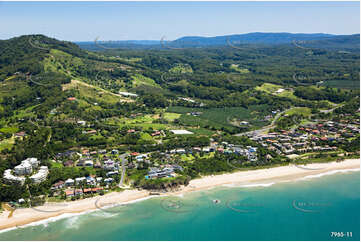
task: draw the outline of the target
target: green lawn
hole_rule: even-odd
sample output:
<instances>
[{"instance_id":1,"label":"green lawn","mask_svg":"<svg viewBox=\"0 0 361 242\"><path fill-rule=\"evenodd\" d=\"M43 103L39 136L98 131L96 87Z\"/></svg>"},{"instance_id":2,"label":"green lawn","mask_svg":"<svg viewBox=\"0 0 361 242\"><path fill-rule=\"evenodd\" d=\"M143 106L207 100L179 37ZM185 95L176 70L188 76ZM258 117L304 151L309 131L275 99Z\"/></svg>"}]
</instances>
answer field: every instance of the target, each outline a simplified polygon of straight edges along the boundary
<instances>
[{"instance_id":1,"label":"green lawn","mask_svg":"<svg viewBox=\"0 0 361 242\"><path fill-rule=\"evenodd\" d=\"M182 115L178 113L173 113L165 112L163 115L164 119L166 119L166 120L171 122L175 120L176 119L177 119Z\"/></svg>"},{"instance_id":2,"label":"green lawn","mask_svg":"<svg viewBox=\"0 0 361 242\"><path fill-rule=\"evenodd\" d=\"M256 127L265 125L266 123L260 120L266 115L270 113L270 108L265 105L258 105L256 106L252 106L247 109L240 107L218 108L203 109L201 108L190 108L175 106L168 108L167 112L171 112L175 113L184 114L179 118L185 122L192 126L198 126L202 124L206 124L214 126L232 126L230 122L234 119L239 120L244 120L250 122L250 124L256 126ZM198 116L185 115L191 112L203 112Z\"/></svg>"},{"instance_id":3,"label":"green lawn","mask_svg":"<svg viewBox=\"0 0 361 242\"><path fill-rule=\"evenodd\" d=\"M0 141L0 151L1 151L5 149L10 149L14 143L15 141L14 137Z\"/></svg>"},{"instance_id":4,"label":"green lawn","mask_svg":"<svg viewBox=\"0 0 361 242\"><path fill-rule=\"evenodd\" d=\"M158 84L152 79L144 76L140 74L135 74L137 75L132 76L132 81L133 87L137 87L143 85L156 87L160 88L159 84Z\"/></svg>"},{"instance_id":5,"label":"green lawn","mask_svg":"<svg viewBox=\"0 0 361 242\"><path fill-rule=\"evenodd\" d=\"M311 109L306 107L298 107L288 110L285 114L291 115L298 114L302 115L307 117L311 115Z\"/></svg>"},{"instance_id":6,"label":"green lawn","mask_svg":"<svg viewBox=\"0 0 361 242\"><path fill-rule=\"evenodd\" d=\"M151 135L147 133L141 133L140 136L142 140L149 141L153 141L153 139Z\"/></svg>"},{"instance_id":7,"label":"green lawn","mask_svg":"<svg viewBox=\"0 0 361 242\"><path fill-rule=\"evenodd\" d=\"M258 86L254 89L261 91L263 91L269 93L273 93L277 91L278 89L283 88L283 86L270 83L264 83L260 86Z\"/></svg>"},{"instance_id":8,"label":"green lawn","mask_svg":"<svg viewBox=\"0 0 361 242\"><path fill-rule=\"evenodd\" d=\"M9 134L13 134L17 132L18 132L19 128L15 126L11 126L13 127L4 127L0 129L0 132L3 133L7 134L11 133Z\"/></svg>"},{"instance_id":9,"label":"green lawn","mask_svg":"<svg viewBox=\"0 0 361 242\"><path fill-rule=\"evenodd\" d=\"M270 83L264 83L260 86L258 86L254 89L261 91L271 94L276 95L280 97L284 97L292 99L300 99L293 94L293 90L284 90L280 93L276 93L276 91L282 88L284 89L284 87L283 86Z\"/></svg>"},{"instance_id":10,"label":"green lawn","mask_svg":"<svg viewBox=\"0 0 361 242\"><path fill-rule=\"evenodd\" d=\"M230 68L242 74L246 74L250 72L248 69L244 68L240 68L239 65L233 64L232 64Z\"/></svg>"}]
</instances>

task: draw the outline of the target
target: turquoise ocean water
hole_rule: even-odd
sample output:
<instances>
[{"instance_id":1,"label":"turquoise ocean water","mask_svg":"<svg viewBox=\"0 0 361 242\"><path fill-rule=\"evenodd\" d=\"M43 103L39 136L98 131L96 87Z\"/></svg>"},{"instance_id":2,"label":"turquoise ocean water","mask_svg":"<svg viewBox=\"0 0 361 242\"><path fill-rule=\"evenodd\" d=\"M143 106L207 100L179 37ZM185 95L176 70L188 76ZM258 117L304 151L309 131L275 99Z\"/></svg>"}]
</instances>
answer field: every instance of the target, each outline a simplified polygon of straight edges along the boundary
<instances>
[{"instance_id":1,"label":"turquoise ocean water","mask_svg":"<svg viewBox=\"0 0 361 242\"><path fill-rule=\"evenodd\" d=\"M271 186L237 187L221 187L210 190L192 193L177 197L158 197L130 204L45 222L35 226L28 226L0 233L0 240L360 240L360 171L355 172L341 173L293 182L277 183ZM338 233L339 237L333 237L331 232L342 232L345 234ZM219 199L219 204L212 201Z\"/></svg>"}]
</instances>

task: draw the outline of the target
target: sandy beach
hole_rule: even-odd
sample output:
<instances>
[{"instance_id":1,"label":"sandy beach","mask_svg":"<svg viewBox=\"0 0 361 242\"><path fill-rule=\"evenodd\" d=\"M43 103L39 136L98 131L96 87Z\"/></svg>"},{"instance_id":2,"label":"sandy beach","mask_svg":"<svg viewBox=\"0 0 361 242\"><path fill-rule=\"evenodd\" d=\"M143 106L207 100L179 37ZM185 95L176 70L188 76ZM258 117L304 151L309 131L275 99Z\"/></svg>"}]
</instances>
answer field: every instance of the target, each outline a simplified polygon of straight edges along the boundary
<instances>
[{"instance_id":1,"label":"sandy beach","mask_svg":"<svg viewBox=\"0 0 361 242\"><path fill-rule=\"evenodd\" d=\"M237 172L229 174L216 175L212 176L206 176L199 179L192 180L189 185L176 192L165 193L167 195L175 195L184 194L189 192L210 189L219 186L225 185L240 184L244 185L251 184L269 184L281 182L290 181L320 176L320 174L331 174L339 171L356 170L360 170L360 159L351 159L340 162L320 163L310 164L306 166L298 166L293 165L277 167L272 168ZM150 197L149 191L141 190L126 190L122 192L115 192L109 193L103 196L98 196L70 202L54 203L46 203L45 205L33 208L16 209L13 213L12 217L8 218L10 211L5 211L0 214L0 230L2 230L35 222L68 214L76 214L111 206L117 204L132 202Z\"/></svg>"}]
</instances>

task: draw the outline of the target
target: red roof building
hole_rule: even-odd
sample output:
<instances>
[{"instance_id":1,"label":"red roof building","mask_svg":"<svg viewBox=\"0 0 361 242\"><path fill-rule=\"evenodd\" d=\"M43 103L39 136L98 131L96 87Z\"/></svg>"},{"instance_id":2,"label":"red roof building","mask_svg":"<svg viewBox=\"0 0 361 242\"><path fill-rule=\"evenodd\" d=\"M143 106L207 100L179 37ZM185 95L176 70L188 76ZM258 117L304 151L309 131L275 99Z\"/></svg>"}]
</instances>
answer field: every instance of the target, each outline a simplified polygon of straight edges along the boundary
<instances>
[{"instance_id":1,"label":"red roof building","mask_svg":"<svg viewBox=\"0 0 361 242\"><path fill-rule=\"evenodd\" d=\"M74 190L66 190L65 192L66 196L74 196Z\"/></svg>"}]
</instances>

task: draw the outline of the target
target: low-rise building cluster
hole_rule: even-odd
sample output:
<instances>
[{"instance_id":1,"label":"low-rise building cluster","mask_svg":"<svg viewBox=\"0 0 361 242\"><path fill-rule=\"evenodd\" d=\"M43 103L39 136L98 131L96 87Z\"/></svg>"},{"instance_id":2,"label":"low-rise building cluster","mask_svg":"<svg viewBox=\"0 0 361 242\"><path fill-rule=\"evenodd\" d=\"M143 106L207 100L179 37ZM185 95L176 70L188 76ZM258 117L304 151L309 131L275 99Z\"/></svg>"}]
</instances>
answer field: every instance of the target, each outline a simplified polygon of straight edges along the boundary
<instances>
[{"instance_id":1,"label":"low-rise building cluster","mask_svg":"<svg viewBox=\"0 0 361 242\"><path fill-rule=\"evenodd\" d=\"M312 123L304 125L300 125L297 129L287 131L283 130L280 132L276 132L265 134L250 134L250 139L259 142L262 146L274 151L279 154L287 155L300 154L309 152L330 151L337 150L336 144L344 142L348 138L356 136L359 132L359 126L352 124L339 123L331 121L317 121Z\"/></svg>"},{"instance_id":2,"label":"low-rise building cluster","mask_svg":"<svg viewBox=\"0 0 361 242\"><path fill-rule=\"evenodd\" d=\"M15 166L13 171L10 169L5 170L3 178L8 182L11 183L19 183L23 185L25 181L25 176L30 175L31 182L38 183L45 181L49 172L48 171L48 167L46 166L41 166L40 168L35 174L31 175L38 167L40 163L40 161L36 158L28 158L24 160L19 165Z\"/></svg>"}]
</instances>

